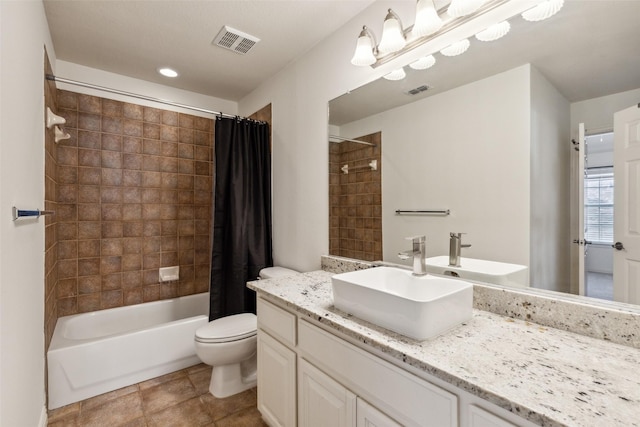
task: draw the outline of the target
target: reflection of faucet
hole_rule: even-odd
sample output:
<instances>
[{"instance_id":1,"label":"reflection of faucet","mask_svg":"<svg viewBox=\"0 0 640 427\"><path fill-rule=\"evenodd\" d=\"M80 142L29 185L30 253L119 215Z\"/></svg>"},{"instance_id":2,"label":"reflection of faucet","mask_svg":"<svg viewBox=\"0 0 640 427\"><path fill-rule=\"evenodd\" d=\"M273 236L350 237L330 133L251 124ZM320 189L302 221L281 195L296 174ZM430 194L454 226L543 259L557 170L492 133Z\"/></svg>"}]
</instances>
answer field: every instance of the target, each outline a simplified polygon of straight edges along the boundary
<instances>
[{"instance_id":1,"label":"reflection of faucet","mask_svg":"<svg viewBox=\"0 0 640 427\"><path fill-rule=\"evenodd\" d=\"M450 232L450 241L449 262L449 266L461 267L460 260L461 256L461 248L466 248L472 246L469 244L462 244L461 240L464 233L456 233Z\"/></svg>"},{"instance_id":2,"label":"reflection of faucet","mask_svg":"<svg viewBox=\"0 0 640 427\"><path fill-rule=\"evenodd\" d=\"M405 238L408 240L412 240L412 250L399 253L398 255L401 259L406 260L413 256L413 275L418 276L422 276L427 274L426 270L425 257L425 243L426 239L424 235L420 236L410 237Z\"/></svg>"}]
</instances>

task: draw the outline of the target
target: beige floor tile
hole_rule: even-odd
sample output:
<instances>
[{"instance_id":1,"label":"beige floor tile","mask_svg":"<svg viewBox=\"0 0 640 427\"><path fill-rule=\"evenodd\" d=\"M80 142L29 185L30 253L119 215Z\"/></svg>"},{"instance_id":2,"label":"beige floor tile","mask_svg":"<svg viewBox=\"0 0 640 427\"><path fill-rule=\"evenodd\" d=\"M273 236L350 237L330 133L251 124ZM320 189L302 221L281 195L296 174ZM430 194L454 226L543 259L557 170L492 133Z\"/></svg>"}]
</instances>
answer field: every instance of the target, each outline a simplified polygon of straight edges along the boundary
<instances>
[{"instance_id":1,"label":"beige floor tile","mask_svg":"<svg viewBox=\"0 0 640 427\"><path fill-rule=\"evenodd\" d=\"M195 388L197 394L200 395L205 394L209 392L209 388L211 377L211 367L208 367L209 369L192 372L188 373L188 377L191 381Z\"/></svg>"},{"instance_id":2,"label":"beige floor tile","mask_svg":"<svg viewBox=\"0 0 640 427\"><path fill-rule=\"evenodd\" d=\"M101 405L113 399L133 393L138 392L138 388L135 384L130 386L115 390L111 392L106 393L87 399L81 402L81 411L86 411Z\"/></svg>"},{"instance_id":3,"label":"beige floor tile","mask_svg":"<svg viewBox=\"0 0 640 427\"><path fill-rule=\"evenodd\" d=\"M49 422L55 421L62 418L68 418L72 414L78 414L81 406L79 401L59 408L48 411L48 418Z\"/></svg>"},{"instance_id":4,"label":"beige floor tile","mask_svg":"<svg viewBox=\"0 0 640 427\"><path fill-rule=\"evenodd\" d=\"M126 395L112 399L101 405L86 411L82 411L78 419L78 424L84 427L97 426L95 427L112 426L119 426L133 421L144 416L142 409L142 402L139 393L131 393Z\"/></svg>"},{"instance_id":5,"label":"beige floor tile","mask_svg":"<svg viewBox=\"0 0 640 427\"><path fill-rule=\"evenodd\" d=\"M194 386L186 376L146 389L141 390L144 410L146 415L162 410L181 402L197 397Z\"/></svg>"},{"instance_id":6,"label":"beige floor tile","mask_svg":"<svg viewBox=\"0 0 640 427\"><path fill-rule=\"evenodd\" d=\"M267 427L267 424L262 419L258 410L254 406L254 408L247 409L236 413L220 420L215 421L215 427Z\"/></svg>"},{"instance_id":7,"label":"beige floor tile","mask_svg":"<svg viewBox=\"0 0 640 427\"><path fill-rule=\"evenodd\" d=\"M198 427L211 424L212 420L199 398L196 397L147 416L148 424L149 427L164 427L168 426L175 427Z\"/></svg>"},{"instance_id":8,"label":"beige floor tile","mask_svg":"<svg viewBox=\"0 0 640 427\"><path fill-rule=\"evenodd\" d=\"M58 418L55 420L48 420L47 427L82 427L78 422L79 413L76 413L62 418Z\"/></svg>"},{"instance_id":9,"label":"beige floor tile","mask_svg":"<svg viewBox=\"0 0 640 427\"><path fill-rule=\"evenodd\" d=\"M203 363L199 363L201 364L195 365L193 366L185 369L188 375L189 375L200 372L201 371L207 371L211 372L212 368L212 367Z\"/></svg>"},{"instance_id":10,"label":"beige floor tile","mask_svg":"<svg viewBox=\"0 0 640 427\"><path fill-rule=\"evenodd\" d=\"M186 370L181 370L171 373L142 382L138 384L140 390L145 390L167 382L172 381L176 379L186 377Z\"/></svg>"},{"instance_id":11,"label":"beige floor tile","mask_svg":"<svg viewBox=\"0 0 640 427\"><path fill-rule=\"evenodd\" d=\"M256 399L256 394L253 388L251 389L236 395L221 399L215 397L209 393L202 395L200 398L205 405L209 413L217 424L217 421L230 415L249 408L255 408L257 404Z\"/></svg>"}]
</instances>

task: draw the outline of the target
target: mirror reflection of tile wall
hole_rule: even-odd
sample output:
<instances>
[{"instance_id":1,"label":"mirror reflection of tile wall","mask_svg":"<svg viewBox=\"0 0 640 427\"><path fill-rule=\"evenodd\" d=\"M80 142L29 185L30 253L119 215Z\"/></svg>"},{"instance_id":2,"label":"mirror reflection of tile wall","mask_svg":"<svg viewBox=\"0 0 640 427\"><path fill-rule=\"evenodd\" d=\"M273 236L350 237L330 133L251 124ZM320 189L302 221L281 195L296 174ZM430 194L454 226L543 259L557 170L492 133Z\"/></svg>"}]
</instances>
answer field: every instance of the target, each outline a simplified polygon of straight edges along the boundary
<instances>
[{"instance_id":1,"label":"mirror reflection of tile wall","mask_svg":"<svg viewBox=\"0 0 640 427\"><path fill-rule=\"evenodd\" d=\"M370 261L382 260L382 212L381 189L381 132L368 135L352 138L362 141L373 143L375 147L345 141L340 143L329 143L329 155L330 237L329 254ZM367 165L373 160L377 160L377 170L372 170ZM349 173L345 174L341 169L344 165L348 165Z\"/></svg>"}]
</instances>

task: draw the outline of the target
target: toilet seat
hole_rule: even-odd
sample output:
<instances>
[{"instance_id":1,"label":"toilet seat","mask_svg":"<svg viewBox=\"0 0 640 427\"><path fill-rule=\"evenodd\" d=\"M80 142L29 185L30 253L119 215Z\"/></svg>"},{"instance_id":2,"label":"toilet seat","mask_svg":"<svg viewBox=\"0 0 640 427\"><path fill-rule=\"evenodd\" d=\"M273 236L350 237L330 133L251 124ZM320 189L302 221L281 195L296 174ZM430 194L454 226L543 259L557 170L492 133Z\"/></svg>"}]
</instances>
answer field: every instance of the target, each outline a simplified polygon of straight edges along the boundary
<instances>
[{"instance_id":1,"label":"toilet seat","mask_svg":"<svg viewBox=\"0 0 640 427\"><path fill-rule=\"evenodd\" d=\"M196 329L195 340L202 343L220 343L236 341L252 337L257 334L257 317L251 313L244 313L223 317L210 322L206 325Z\"/></svg>"}]
</instances>

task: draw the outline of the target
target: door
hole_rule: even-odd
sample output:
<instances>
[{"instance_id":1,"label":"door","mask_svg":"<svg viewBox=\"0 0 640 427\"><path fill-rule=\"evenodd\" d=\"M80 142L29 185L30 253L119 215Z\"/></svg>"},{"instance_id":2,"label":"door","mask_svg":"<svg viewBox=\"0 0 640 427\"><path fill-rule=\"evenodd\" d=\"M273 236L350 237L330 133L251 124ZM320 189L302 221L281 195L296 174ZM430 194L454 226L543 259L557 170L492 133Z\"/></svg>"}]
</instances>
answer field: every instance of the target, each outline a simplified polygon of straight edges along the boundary
<instances>
[{"instance_id":1,"label":"door","mask_svg":"<svg viewBox=\"0 0 640 427\"><path fill-rule=\"evenodd\" d=\"M401 427L401 425L393 420L383 413L359 397L357 400L357 427Z\"/></svg>"},{"instance_id":2,"label":"door","mask_svg":"<svg viewBox=\"0 0 640 427\"><path fill-rule=\"evenodd\" d=\"M312 365L304 359L300 359L299 368L299 427L354 427L356 423L356 395Z\"/></svg>"},{"instance_id":3,"label":"door","mask_svg":"<svg viewBox=\"0 0 640 427\"><path fill-rule=\"evenodd\" d=\"M616 184L614 191L615 206L614 215L614 275L614 300L634 304L640 304L640 104L614 114L614 177Z\"/></svg>"},{"instance_id":4,"label":"door","mask_svg":"<svg viewBox=\"0 0 640 427\"><path fill-rule=\"evenodd\" d=\"M290 349L280 343L259 328L257 341L258 387L258 408L262 416L272 427L294 427L296 423L296 354Z\"/></svg>"},{"instance_id":5,"label":"door","mask_svg":"<svg viewBox=\"0 0 640 427\"><path fill-rule=\"evenodd\" d=\"M574 241L578 247L578 273L579 295L585 295L585 253L586 247L585 243L584 196L586 147L585 142L585 127L584 123L579 123L578 142L576 146L578 150L577 182L578 194L578 218L577 237Z\"/></svg>"}]
</instances>

